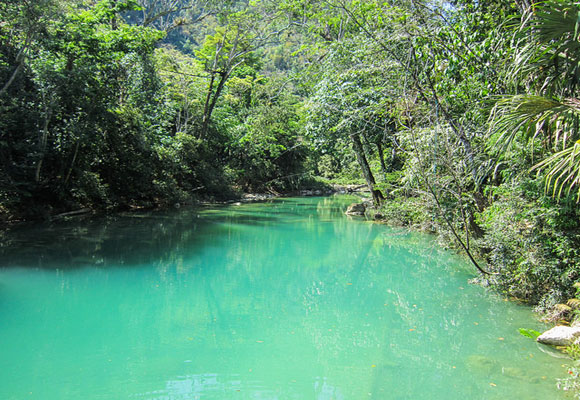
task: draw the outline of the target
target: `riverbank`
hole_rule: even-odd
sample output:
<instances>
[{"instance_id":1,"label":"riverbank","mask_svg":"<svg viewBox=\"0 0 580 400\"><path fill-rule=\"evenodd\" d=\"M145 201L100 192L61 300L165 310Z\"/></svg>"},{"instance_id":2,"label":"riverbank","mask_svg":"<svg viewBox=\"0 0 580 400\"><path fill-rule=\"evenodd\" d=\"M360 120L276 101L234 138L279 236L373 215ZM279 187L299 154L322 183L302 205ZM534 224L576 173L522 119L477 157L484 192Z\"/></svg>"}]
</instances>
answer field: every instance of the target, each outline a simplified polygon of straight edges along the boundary
<instances>
[{"instance_id":1,"label":"riverbank","mask_svg":"<svg viewBox=\"0 0 580 400\"><path fill-rule=\"evenodd\" d=\"M487 265L487 269L493 274L493 285L500 291L510 297L518 299L535 307L537 311L546 312L576 296L577 291L574 285L580 276L580 256L578 248L580 236L579 221L572 210L543 197L542 202L523 196L497 197L480 211L471 211L473 218L466 227L458 210L444 210L474 257ZM379 221L390 225L407 227L412 229L435 234L441 246L452 249L460 253L464 252L455 239L440 212L429 198L424 196L406 197L400 196L385 201L380 208L369 213Z\"/></svg>"},{"instance_id":2,"label":"riverbank","mask_svg":"<svg viewBox=\"0 0 580 400\"><path fill-rule=\"evenodd\" d=\"M281 197L304 196L324 196L336 194L368 193L368 186L359 184L331 184L316 180L310 185L299 189L282 192L273 191L258 193L245 193L232 190L220 196L210 195L199 193L179 201L166 199L159 199L155 201L132 201L119 205L111 204L107 205L101 204L63 204L58 207L40 202L32 209L16 209L10 210L0 207L0 228L24 222L39 221L53 221L68 218L96 215L108 215L121 212L175 208L197 205L230 204L240 202L249 202L264 201Z\"/></svg>"}]
</instances>

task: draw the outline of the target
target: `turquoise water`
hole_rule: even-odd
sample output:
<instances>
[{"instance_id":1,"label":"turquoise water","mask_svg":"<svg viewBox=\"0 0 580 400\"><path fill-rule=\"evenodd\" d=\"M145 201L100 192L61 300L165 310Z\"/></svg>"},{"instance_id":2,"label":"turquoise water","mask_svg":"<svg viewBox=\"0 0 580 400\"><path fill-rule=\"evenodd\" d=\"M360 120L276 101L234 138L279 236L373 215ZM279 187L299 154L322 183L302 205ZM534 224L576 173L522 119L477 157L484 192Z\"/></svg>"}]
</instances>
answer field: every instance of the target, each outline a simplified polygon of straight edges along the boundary
<instances>
[{"instance_id":1,"label":"turquoise water","mask_svg":"<svg viewBox=\"0 0 580 400\"><path fill-rule=\"evenodd\" d=\"M473 268L452 253L439 250L430 237L343 216L351 197L281 199L265 203L159 213L134 213L111 218L15 228L1 239L0 262L0 400L131 399L158 400L223 399L558 399L564 394L556 389L556 379L565 376L564 360L547 355L539 345L517 333L520 327L542 329L528 308L503 299L467 282L474 274Z\"/></svg>"}]
</instances>

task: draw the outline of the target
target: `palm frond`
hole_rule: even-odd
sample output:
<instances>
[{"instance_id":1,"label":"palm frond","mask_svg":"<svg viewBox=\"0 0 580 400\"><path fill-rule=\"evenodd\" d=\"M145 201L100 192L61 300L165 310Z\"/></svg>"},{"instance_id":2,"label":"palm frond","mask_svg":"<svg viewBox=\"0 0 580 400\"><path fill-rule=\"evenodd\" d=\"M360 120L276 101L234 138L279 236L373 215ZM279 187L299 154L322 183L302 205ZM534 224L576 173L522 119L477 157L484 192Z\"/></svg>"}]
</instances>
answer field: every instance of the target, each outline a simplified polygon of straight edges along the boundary
<instances>
[{"instance_id":1,"label":"palm frond","mask_svg":"<svg viewBox=\"0 0 580 400\"><path fill-rule=\"evenodd\" d=\"M505 97L496 102L490 117L490 131L494 138L494 147L501 153L506 152L516 137L521 134L526 141L533 140L541 133L552 136L554 143L559 144L564 147L569 138L575 136L580 122L580 102L576 99L568 99L561 101L540 96L530 95L517 95Z\"/></svg>"},{"instance_id":2,"label":"palm frond","mask_svg":"<svg viewBox=\"0 0 580 400\"><path fill-rule=\"evenodd\" d=\"M532 168L539 172L547 171L546 180L546 192L550 193L553 197L560 198L564 191L568 196L572 189L580 185L580 140L577 140L574 145L556 153L536 165ZM577 202L580 201L580 191L578 191Z\"/></svg>"},{"instance_id":3,"label":"palm frond","mask_svg":"<svg viewBox=\"0 0 580 400\"><path fill-rule=\"evenodd\" d=\"M531 26L539 31L539 35L544 41L557 40L563 37L567 37L571 40L578 40L578 15L580 10L577 3L559 0L547 1L535 6L533 11L536 18L532 21Z\"/></svg>"},{"instance_id":4,"label":"palm frond","mask_svg":"<svg viewBox=\"0 0 580 400\"><path fill-rule=\"evenodd\" d=\"M529 82L538 83L543 93L556 93L562 89L570 96L580 79L580 71L579 67L580 57L580 25L579 20L580 6L572 1L553 0L536 4L527 16L524 16L524 22L516 32L515 40L520 49L516 55L510 75L516 80L524 78Z\"/></svg>"}]
</instances>

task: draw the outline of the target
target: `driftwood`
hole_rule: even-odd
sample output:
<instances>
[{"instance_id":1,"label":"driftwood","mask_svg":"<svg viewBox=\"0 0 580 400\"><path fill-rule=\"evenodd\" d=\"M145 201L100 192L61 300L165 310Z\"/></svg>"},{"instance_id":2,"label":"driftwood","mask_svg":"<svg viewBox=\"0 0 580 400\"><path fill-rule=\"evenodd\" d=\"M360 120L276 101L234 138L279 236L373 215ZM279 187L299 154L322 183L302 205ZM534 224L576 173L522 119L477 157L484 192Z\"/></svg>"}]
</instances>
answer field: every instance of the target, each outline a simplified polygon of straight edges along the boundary
<instances>
[{"instance_id":1,"label":"driftwood","mask_svg":"<svg viewBox=\"0 0 580 400\"><path fill-rule=\"evenodd\" d=\"M84 208L78 210L62 213L51 217L51 219L58 219L70 216L74 216L86 214L90 213L92 210L89 208Z\"/></svg>"}]
</instances>

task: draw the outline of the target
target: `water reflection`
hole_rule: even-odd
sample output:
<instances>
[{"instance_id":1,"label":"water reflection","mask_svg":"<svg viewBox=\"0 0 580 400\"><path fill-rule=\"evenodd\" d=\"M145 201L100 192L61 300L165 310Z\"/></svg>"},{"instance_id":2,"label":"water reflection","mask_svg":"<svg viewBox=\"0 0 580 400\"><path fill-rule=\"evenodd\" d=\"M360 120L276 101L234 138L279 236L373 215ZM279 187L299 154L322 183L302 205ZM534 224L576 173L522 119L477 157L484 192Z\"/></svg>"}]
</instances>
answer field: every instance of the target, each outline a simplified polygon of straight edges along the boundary
<instances>
[{"instance_id":1,"label":"water reflection","mask_svg":"<svg viewBox=\"0 0 580 400\"><path fill-rule=\"evenodd\" d=\"M13 244L2 249L2 264L24 267L42 265L45 269L4 268L0 270L0 342L7 344L0 355L0 399L17 399L177 399L428 399L558 398L553 376L561 375L560 363L539 351L535 344L517 333L518 327L541 328L528 311L466 283L474 272L462 260L436 248L430 238L365 222L361 219L349 221L341 214L351 199L314 199L310 198L170 213L146 213L88 222L50 225L46 233L37 227L14 234ZM79 255L99 258L99 263L73 261ZM28 245L37 243L38 254L30 253Z\"/></svg>"},{"instance_id":2,"label":"water reflection","mask_svg":"<svg viewBox=\"0 0 580 400\"><path fill-rule=\"evenodd\" d=\"M162 212L138 212L122 214L116 216L55 222L43 224L24 224L8 228L2 232L2 241L0 245L0 267L29 267L52 269L66 269L90 266L107 267L141 265L150 263L169 264L185 255L195 253L211 239L233 234L236 227L241 226L268 228L282 222L302 222L307 218L312 223L330 219L343 213L349 198L338 202L329 198L314 202L309 199L279 199L268 202L268 210L264 210L264 203L254 204Z\"/></svg>"}]
</instances>

